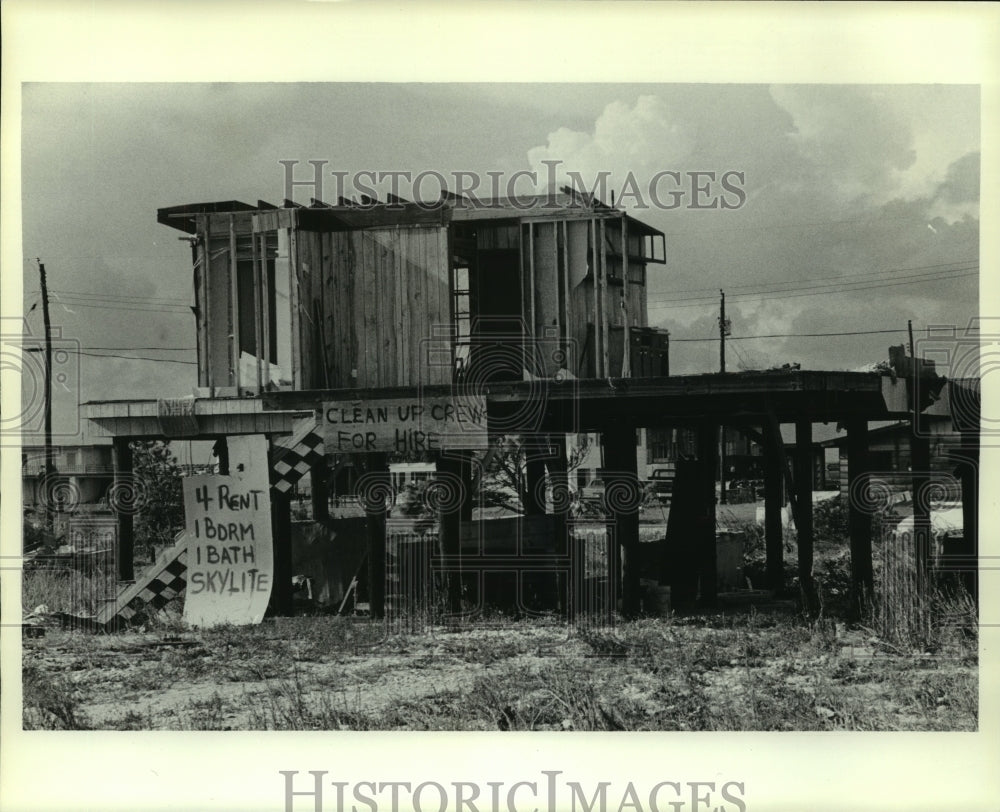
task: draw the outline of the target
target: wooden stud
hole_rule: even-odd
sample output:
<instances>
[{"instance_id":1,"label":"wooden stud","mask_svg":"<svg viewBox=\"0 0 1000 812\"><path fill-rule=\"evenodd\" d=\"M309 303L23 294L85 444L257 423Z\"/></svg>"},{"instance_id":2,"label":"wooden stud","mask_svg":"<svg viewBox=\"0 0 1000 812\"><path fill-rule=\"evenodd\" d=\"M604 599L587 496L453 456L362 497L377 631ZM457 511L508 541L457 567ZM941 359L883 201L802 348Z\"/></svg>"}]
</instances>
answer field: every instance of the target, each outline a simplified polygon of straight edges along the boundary
<instances>
[{"instance_id":1,"label":"wooden stud","mask_svg":"<svg viewBox=\"0 0 1000 812\"><path fill-rule=\"evenodd\" d=\"M628 278L627 222L624 216L621 220L622 257L623 295L622 301L626 304L626 309L623 314L623 350L622 377L631 377L631 326L629 318L632 309L628 307L628 297L630 288Z\"/></svg>"},{"instance_id":2,"label":"wooden stud","mask_svg":"<svg viewBox=\"0 0 1000 812\"><path fill-rule=\"evenodd\" d=\"M611 375L609 354L610 350L608 310L607 301L607 262L605 221L602 217L599 221L599 243L600 249L598 253L600 272L601 306L600 312L603 337L602 350L602 363L605 377Z\"/></svg>"},{"instance_id":3,"label":"wooden stud","mask_svg":"<svg viewBox=\"0 0 1000 812\"><path fill-rule=\"evenodd\" d=\"M259 269L260 261L259 248L255 235L252 245L252 255L253 271L252 275L254 310L254 331L255 363L255 381L258 394L263 390L263 383L260 359L262 338L261 320L262 300L262 293L260 287L261 274Z\"/></svg>"},{"instance_id":4,"label":"wooden stud","mask_svg":"<svg viewBox=\"0 0 1000 812\"><path fill-rule=\"evenodd\" d=\"M304 388L301 366L300 351L301 333L299 307L299 274L298 235L296 229L288 229L288 236L289 268L291 327L291 343L292 377L294 389L300 389Z\"/></svg>"},{"instance_id":5,"label":"wooden stud","mask_svg":"<svg viewBox=\"0 0 1000 812\"><path fill-rule=\"evenodd\" d=\"M261 291L262 344L258 349L258 354L263 360L262 366L264 371L262 384L265 390L270 382L270 327L271 297L268 269L268 256L267 237L266 233L260 233L260 257Z\"/></svg>"}]
</instances>

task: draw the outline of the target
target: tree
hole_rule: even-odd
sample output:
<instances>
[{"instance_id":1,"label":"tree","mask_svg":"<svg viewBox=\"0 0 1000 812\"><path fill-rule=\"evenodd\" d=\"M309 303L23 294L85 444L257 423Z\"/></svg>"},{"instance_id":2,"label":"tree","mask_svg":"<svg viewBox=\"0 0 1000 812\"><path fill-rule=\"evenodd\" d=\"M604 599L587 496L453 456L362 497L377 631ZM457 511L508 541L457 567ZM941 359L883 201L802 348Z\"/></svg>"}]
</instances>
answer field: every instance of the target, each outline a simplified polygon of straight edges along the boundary
<instances>
[{"instance_id":1,"label":"tree","mask_svg":"<svg viewBox=\"0 0 1000 812\"><path fill-rule=\"evenodd\" d=\"M524 504L528 501L526 466L526 449L522 437L515 435L506 435L497 439L498 449L484 472L482 488L484 506L501 507L514 512L520 512ZM576 469L584 460L591 446L590 435L578 434L574 446L569 450L567 460L567 473Z\"/></svg>"},{"instance_id":2,"label":"tree","mask_svg":"<svg viewBox=\"0 0 1000 812\"><path fill-rule=\"evenodd\" d=\"M134 480L131 504L124 504L128 499L122 499L118 509L134 509L136 514L134 527L137 541L149 545L151 549L172 544L176 535L184 526L184 514L180 467L167 442L159 441L136 441L132 443Z\"/></svg>"}]
</instances>

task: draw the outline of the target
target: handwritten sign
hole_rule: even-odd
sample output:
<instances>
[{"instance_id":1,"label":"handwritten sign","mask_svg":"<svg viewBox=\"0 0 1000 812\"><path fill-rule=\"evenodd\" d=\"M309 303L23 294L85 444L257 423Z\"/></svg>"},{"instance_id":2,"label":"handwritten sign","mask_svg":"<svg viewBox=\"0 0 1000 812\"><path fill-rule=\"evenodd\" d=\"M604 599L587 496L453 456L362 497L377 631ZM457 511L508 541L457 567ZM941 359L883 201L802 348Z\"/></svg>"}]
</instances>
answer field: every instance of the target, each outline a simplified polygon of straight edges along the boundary
<instances>
[{"instance_id":1,"label":"handwritten sign","mask_svg":"<svg viewBox=\"0 0 1000 812\"><path fill-rule=\"evenodd\" d=\"M478 449L488 447L485 399L481 397L463 397L454 399L444 398L382 399L365 402L328 402L323 405L323 420L326 449L338 452L393 452L406 453L454 449Z\"/></svg>"},{"instance_id":2,"label":"handwritten sign","mask_svg":"<svg viewBox=\"0 0 1000 812\"><path fill-rule=\"evenodd\" d=\"M227 623L237 625L257 624L261 621L268 604L273 580L273 558L270 501L267 474L267 446L263 436L229 439L231 475L200 475L183 478L183 490L188 548L187 563L188 571L184 617L190 624L203 627Z\"/></svg>"}]
</instances>

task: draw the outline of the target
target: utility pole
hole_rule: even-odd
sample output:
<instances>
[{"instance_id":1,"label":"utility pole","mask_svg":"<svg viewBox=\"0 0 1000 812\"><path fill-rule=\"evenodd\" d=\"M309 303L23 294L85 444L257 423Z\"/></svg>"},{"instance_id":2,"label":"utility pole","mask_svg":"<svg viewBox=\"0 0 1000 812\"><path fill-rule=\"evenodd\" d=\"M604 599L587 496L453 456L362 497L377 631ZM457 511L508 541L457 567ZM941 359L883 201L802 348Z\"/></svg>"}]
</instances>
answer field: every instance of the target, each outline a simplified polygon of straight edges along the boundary
<instances>
[{"instance_id":1,"label":"utility pole","mask_svg":"<svg viewBox=\"0 0 1000 812\"><path fill-rule=\"evenodd\" d=\"M912 319L908 319L909 352L910 357L914 359L915 355L914 353L915 347L913 333L912 323Z\"/></svg>"},{"instance_id":2,"label":"utility pole","mask_svg":"<svg viewBox=\"0 0 1000 812\"><path fill-rule=\"evenodd\" d=\"M720 372L726 372L725 339L728 332L728 326L725 313L725 296L724 291L720 288L720 309L719 324L720 346Z\"/></svg>"},{"instance_id":3,"label":"utility pole","mask_svg":"<svg viewBox=\"0 0 1000 812\"><path fill-rule=\"evenodd\" d=\"M51 376L52 364L51 331L46 273L44 265L40 259L36 259L39 266L41 298L42 298L45 339L44 390L45 401L44 418L45 444L45 476L43 480L43 487L50 490L54 484L51 475L54 469L52 439L52 410L51 401L52 395ZM45 494L45 526L47 531L52 532L53 528L53 505L49 494Z\"/></svg>"},{"instance_id":4,"label":"utility pole","mask_svg":"<svg viewBox=\"0 0 1000 812\"><path fill-rule=\"evenodd\" d=\"M719 459L720 503L727 504L726 481L727 470L726 449L726 428L724 423L720 424ZM730 326L725 313L725 292L720 288L720 309L719 324L720 346L720 373L726 373L725 340L730 331Z\"/></svg>"}]
</instances>

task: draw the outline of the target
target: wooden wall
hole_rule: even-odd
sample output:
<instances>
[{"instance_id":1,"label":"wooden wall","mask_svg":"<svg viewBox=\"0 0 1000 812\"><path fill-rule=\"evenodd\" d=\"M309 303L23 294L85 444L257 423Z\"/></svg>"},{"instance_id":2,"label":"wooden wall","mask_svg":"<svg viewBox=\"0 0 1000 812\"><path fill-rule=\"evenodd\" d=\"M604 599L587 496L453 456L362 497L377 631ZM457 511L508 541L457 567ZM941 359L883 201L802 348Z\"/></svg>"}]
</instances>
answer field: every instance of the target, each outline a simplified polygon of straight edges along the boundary
<instances>
[{"instance_id":1,"label":"wooden wall","mask_svg":"<svg viewBox=\"0 0 1000 812\"><path fill-rule=\"evenodd\" d=\"M298 345L300 377L296 379L296 388L390 387L451 382L452 370L447 334L451 321L448 238L447 229L434 226L411 226L335 232L295 231L293 238L297 287L298 319L293 315L293 332L299 336Z\"/></svg>"},{"instance_id":2,"label":"wooden wall","mask_svg":"<svg viewBox=\"0 0 1000 812\"><path fill-rule=\"evenodd\" d=\"M236 384L241 329L249 329L246 318L234 322L233 298L240 284L236 278L236 251L251 235L267 234L268 255L274 258L275 278L273 294L283 311L272 327L287 335L282 319L290 309L291 346L289 359L280 347L281 366L291 365L291 385L297 389L398 387L452 382L453 366L450 349L451 314L449 225L427 224L316 232L297 227L291 210L272 212L203 215L198 222L200 241L196 255L195 282L198 311L199 385L230 388ZM531 374L549 377L564 368L577 377L619 377L624 367L623 327L648 325L644 262L622 259L624 220L619 216L578 216L476 224L477 251L510 252L521 273L520 314L527 331L536 338L537 349L527 365ZM641 250L641 238L637 234L625 236L633 255ZM260 268L256 238L253 251L254 273ZM290 274L287 296L278 274ZM256 311L266 306L266 298L252 304ZM243 389L253 388L255 381L239 381ZM265 340L270 325L258 325Z\"/></svg>"}]
</instances>

